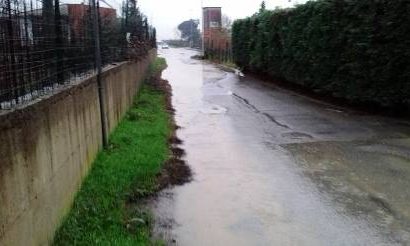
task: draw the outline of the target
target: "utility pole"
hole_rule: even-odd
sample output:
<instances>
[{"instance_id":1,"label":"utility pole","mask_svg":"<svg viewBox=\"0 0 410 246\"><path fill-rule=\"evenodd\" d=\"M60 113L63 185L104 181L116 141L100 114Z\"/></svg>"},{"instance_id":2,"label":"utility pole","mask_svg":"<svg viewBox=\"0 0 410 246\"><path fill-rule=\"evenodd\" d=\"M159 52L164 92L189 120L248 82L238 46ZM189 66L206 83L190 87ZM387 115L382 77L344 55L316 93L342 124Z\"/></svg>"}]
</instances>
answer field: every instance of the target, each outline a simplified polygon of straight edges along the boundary
<instances>
[{"instance_id":1,"label":"utility pole","mask_svg":"<svg viewBox=\"0 0 410 246\"><path fill-rule=\"evenodd\" d=\"M92 6L93 27L95 42L94 41L95 47L95 60L97 72L98 95L99 99L100 108L100 112L102 131L102 140L104 148L108 147L107 124L106 118L105 97L105 90L104 85L101 80L102 67L101 60L100 36L99 25L99 20L98 16L99 14L99 10L96 4L96 0L91 0Z\"/></svg>"}]
</instances>

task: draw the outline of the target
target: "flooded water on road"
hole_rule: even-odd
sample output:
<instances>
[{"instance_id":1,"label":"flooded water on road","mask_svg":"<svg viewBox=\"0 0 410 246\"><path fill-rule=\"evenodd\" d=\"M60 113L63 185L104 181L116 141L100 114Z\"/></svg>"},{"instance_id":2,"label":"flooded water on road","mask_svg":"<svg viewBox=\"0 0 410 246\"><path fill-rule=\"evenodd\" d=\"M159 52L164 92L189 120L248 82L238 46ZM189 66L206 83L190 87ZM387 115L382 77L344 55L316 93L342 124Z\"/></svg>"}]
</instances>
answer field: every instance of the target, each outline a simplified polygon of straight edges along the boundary
<instances>
[{"instance_id":1,"label":"flooded water on road","mask_svg":"<svg viewBox=\"0 0 410 246\"><path fill-rule=\"evenodd\" d=\"M169 66L162 76L171 83L173 90L173 104L176 110L176 122L181 128L177 134L184 142L183 146L187 154L185 159L194 172L193 181L185 185L164 190L153 204L156 220L155 235L174 245L410 245L410 240L410 187L410 124L396 120L360 114L306 98L251 78L239 78L208 63L191 59L197 52L185 49L170 49L161 51Z\"/></svg>"}]
</instances>

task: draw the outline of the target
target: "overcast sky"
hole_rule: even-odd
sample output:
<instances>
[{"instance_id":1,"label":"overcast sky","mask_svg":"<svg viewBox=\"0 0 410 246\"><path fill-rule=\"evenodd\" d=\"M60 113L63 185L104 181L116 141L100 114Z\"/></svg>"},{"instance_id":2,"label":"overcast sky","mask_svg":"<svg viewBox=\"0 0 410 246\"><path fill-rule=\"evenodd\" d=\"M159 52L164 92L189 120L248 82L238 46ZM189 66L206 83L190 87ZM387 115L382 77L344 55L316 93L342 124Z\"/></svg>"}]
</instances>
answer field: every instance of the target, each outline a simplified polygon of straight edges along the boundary
<instances>
[{"instance_id":1,"label":"overcast sky","mask_svg":"<svg viewBox=\"0 0 410 246\"><path fill-rule=\"evenodd\" d=\"M158 38L159 40L163 39L176 38L175 29L181 22L192 18L197 19L201 19L201 0L138 0L138 5L142 11L149 19L151 23L157 28ZM260 4L262 0L203 0L203 7L222 7L222 13L233 19L241 18L249 16L258 11ZM280 7L284 8L293 6L294 2L303 3L308 0L287 0L265 0L267 9L273 9L276 7ZM119 9L121 0L105 0L114 7ZM120 14L120 10L116 13Z\"/></svg>"}]
</instances>

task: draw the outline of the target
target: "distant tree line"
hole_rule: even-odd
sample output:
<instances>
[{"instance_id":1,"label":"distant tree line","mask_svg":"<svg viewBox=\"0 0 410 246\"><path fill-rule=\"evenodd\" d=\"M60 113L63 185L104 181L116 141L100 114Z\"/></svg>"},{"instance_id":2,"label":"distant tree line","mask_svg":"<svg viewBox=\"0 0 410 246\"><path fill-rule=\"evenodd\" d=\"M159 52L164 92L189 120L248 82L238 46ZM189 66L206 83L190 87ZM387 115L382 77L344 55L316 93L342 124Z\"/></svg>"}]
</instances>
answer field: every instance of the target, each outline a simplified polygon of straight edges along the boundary
<instances>
[{"instance_id":1,"label":"distant tree line","mask_svg":"<svg viewBox=\"0 0 410 246\"><path fill-rule=\"evenodd\" d=\"M165 43L172 47L178 47L176 48L185 47L190 47L190 45L189 41L184 40L180 39L169 39L167 40L163 40L164 42Z\"/></svg>"},{"instance_id":2,"label":"distant tree line","mask_svg":"<svg viewBox=\"0 0 410 246\"><path fill-rule=\"evenodd\" d=\"M270 11L265 9L264 4L258 13L248 18L235 21L233 25L233 53L235 62L246 70L271 76L302 85L316 91L347 99L353 102L401 108L410 108L410 5L408 0L362 0L358 1L338 0L319 0L309 2L291 9L285 9Z\"/></svg>"}]
</instances>

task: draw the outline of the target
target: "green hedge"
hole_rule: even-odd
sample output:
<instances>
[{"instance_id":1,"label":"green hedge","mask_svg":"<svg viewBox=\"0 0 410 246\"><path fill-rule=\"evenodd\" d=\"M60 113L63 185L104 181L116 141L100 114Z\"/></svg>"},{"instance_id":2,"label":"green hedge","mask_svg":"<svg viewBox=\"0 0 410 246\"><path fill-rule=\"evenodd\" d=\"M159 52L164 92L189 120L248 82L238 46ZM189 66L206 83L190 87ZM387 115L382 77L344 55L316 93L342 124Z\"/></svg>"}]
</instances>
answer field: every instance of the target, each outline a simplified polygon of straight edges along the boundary
<instances>
[{"instance_id":1,"label":"green hedge","mask_svg":"<svg viewBox=\"0 0 410 246\"><path fill-rule=\"evenodd\" d=\"M266 74L275 78L279 78L296 83L320 92L347 99L353 102L378 104L384 106L410 106L410 0L320 0L306 3L295 8L271 11L263 10L251 17L235 21L233 27L233 56L237 65L249 71Z\"/></svg>"}]
</instances>

